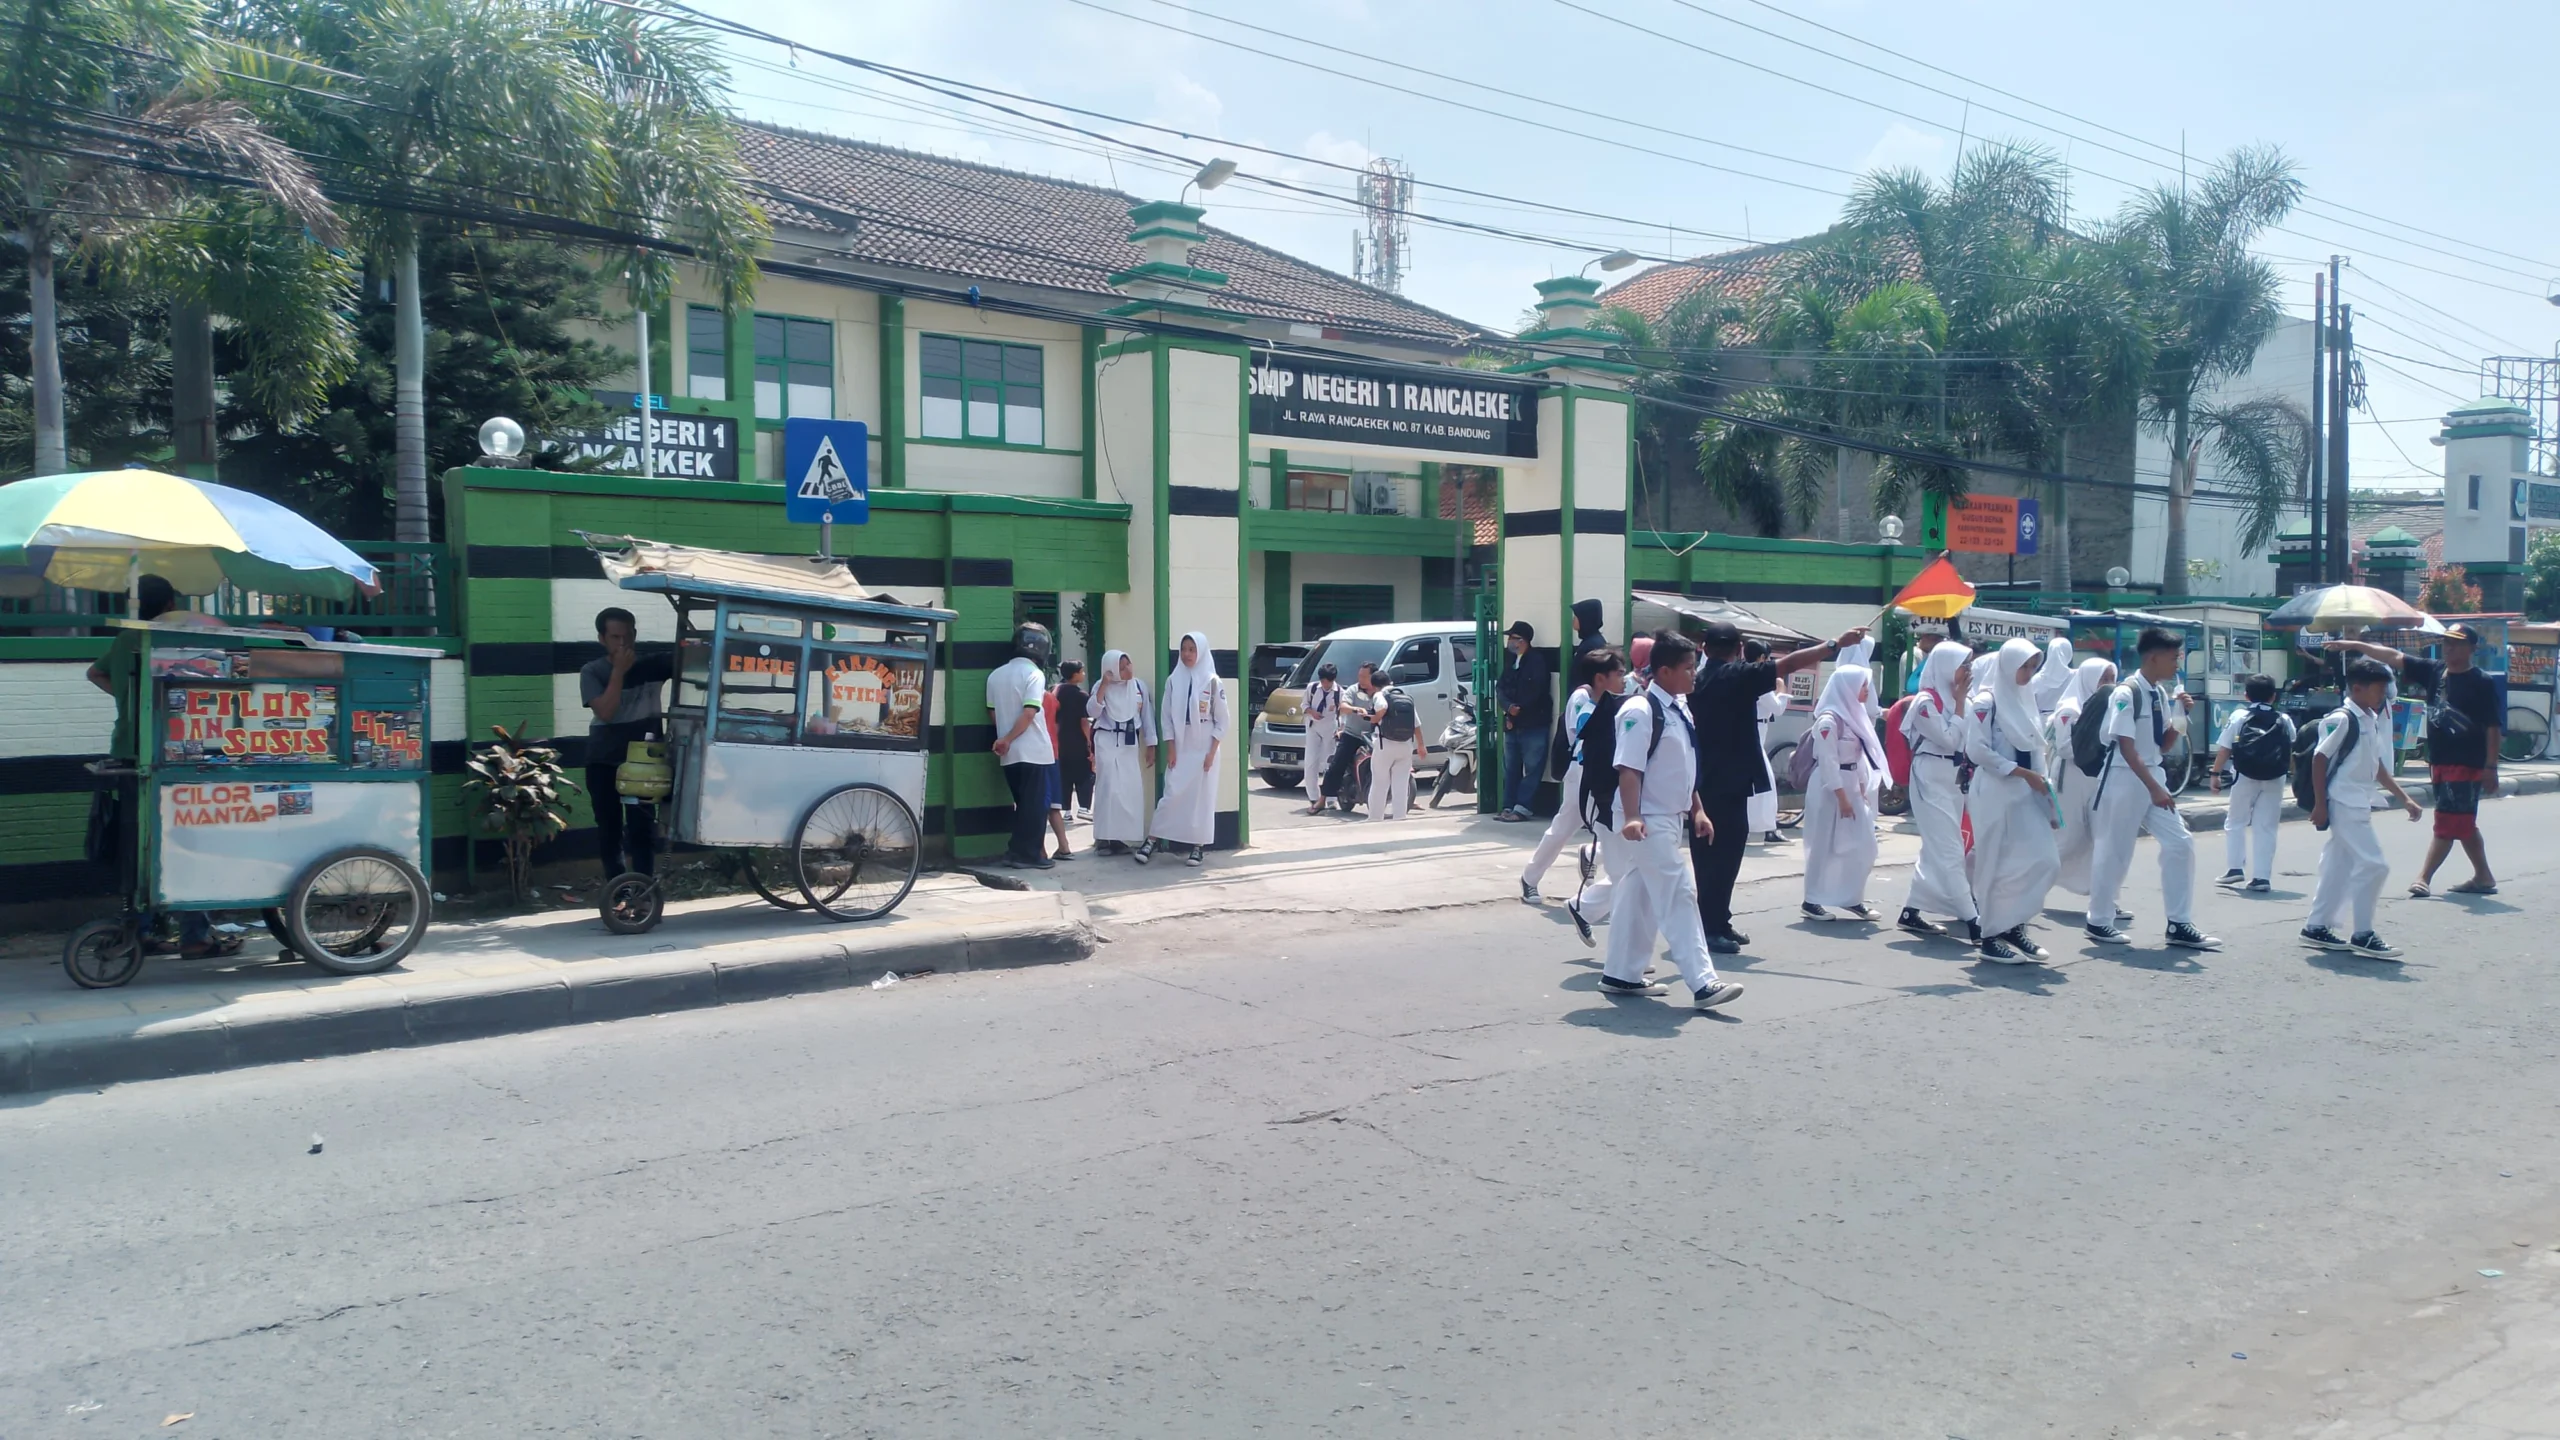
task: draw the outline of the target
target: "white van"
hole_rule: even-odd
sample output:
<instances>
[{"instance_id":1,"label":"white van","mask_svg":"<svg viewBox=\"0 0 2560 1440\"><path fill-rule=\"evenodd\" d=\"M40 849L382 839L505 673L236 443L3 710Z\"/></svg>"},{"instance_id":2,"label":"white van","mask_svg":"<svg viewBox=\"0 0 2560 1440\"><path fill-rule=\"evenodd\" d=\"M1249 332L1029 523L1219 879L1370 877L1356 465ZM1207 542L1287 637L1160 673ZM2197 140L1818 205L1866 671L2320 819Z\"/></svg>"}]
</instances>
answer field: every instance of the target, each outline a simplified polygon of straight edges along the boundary
<instances>
[{"instance_id":1,"label":"white van","mask_svg":"<svg viewBox=\"0 0 2560 1440\"><path fill-rule=\"evenodd\" d=\"M1471 696L1476 632L1472 623L1446 621L1364 625L1337 630L1317 640L1255 718L1251 735L1251 764L1261 781L1277 789L1301 787L1305 757L1304 693L1323 664L1335 664L1343 689L1352 690L1362 663L1381 664L1389 683L1403 688L1416 707L1419 737L1426 751L1416 762L1417 773L1436 772L1444 754L1439 742L1463 696ZM1331 756L1318 756L1313 763L1324 765Z\"/></svg>"}]
</instances>

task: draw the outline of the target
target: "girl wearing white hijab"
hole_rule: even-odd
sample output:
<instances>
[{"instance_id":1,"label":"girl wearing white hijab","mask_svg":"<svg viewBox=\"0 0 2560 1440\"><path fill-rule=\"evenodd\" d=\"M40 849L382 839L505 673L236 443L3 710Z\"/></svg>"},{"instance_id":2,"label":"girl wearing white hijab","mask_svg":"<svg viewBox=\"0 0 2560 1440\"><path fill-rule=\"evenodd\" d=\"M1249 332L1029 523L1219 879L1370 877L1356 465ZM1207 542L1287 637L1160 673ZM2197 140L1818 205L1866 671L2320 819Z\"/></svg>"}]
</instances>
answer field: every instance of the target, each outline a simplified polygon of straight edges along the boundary
<instances>
[{"instance_id":1,"label":"girl wearing white hijab","mask_svg":"<svg viewBox=\"0 0 2560 1440\"><path fill-rule=\"evenodd\" d=\"M2043 664L2033 680L2032 695L2041 716L2049 716L2076 674L2074 655L2071 643L2067 638L2055 637L2047 642Z\"/></svg>"},{"instance_id":2,"label":"girl wearing white hijab","mask_svg":"<svg viewBox=\"0 0 2560 1440\"><path fill-rule=\"evenodd\" d=\"M1911 753L1910 809L1921 835L1921 851L1898 923L1900 928L1915 935L1936 936L1944 933L1926 914L1944 914L1966 922L1971 943L1980 942L1977 911L1968 874L1963 830L1965 798L1958 776L1958 758L1963 754L1968 724L1965 705L1972 657L1962 645L1946 643L1934 647L1923 662L1914 695L1901 720Z\"/></svg>"},{"instance_id":3,"label":"girl wearing white hijab","mask_svg":"<svg viewBox=\"0 0 2560 1440\"><path fill-rule=\"evenodd\" d=\"M2044 735L2031 686L2043 659L2035 642L2020 636L2007 641L1993 659L1994 699L1991 711L1968 726L1968 751L1976 766L1968 809L1974 836L1973 867L1980 928L1979 953L1984 960L2004 964L2030 964L2049 954L2025 936L2025 923L2040 912L2059 867L2050 785L2039 769Z\"/></svg>"},{"instance_id":4,"label":"girl wearing white hijab","mask_svg":"<svg viewBox=\"0 0 2560 1440\"><path fill-rule=\"evenodd\" d=\"M1187 864L1196 867L1203 863L1206 845L1213 842L1219 754L1231 720L1225 690L1216 674L1208 635L1194 631L1182 636L1177 666L1165 681L1160 734L1165 756L1164 787L1156 808L1151 838L1136 856L1144 864L1158 847L1188 847Z\"/></svg>"},{"instance_id":5,"label":"girl wearing white hijab","mask_svg":"<svg viewBox=\"0 0 2560 1440\"><path fill-rule=\"evenodd\" d=\"M1126 853L1146 840L1148 776L1154 760L1155 715L1143 684L1135 675L1132 661L1124 651L1112 650L1102 657L1091 702L1092 745L1095 779L1092 824L1096 852L1104 854Z\"/></svg>"},{"instance_id":6,"label":"girl wearing white hijab","mask_svg":"<svg viewBox=\"0 0 2560 1440\"><path fill-rule=\"evenodd\" d=\"M1817 705L1813 727L1801 743L1813 747L1814 758L1805 791L1805 865L1803 912L1810 919L1832 920L1826 906L1837 906L1856 919L1872 921L1879 917L1865 904L1864 889L1877 855L1876 801L1885 773L1885 754L1869 714L1873 690L1870 672L1861 665L1836 666Z\"/></svg>"},{"instance_id":7,"label":"girl wearing white hijab","mask_svg":"<svg viewBox=\"0 0 2560 1440\"><path fill-rule=\"evenodd\" d=\"M2092 833L2091 824L2097 781L2081 772L2072 757L2072 730L2087 704L2100 703L2116 679L2116 666L2106 659L2093 657L2082 661L2056 706L2048 730L2054 759L2049 773L2057 778L2056 797L2064 820L2058 843L2060 869L2055 883L2074 894L2087 895L2091 884Z\"/></svg>"}]
</instances>

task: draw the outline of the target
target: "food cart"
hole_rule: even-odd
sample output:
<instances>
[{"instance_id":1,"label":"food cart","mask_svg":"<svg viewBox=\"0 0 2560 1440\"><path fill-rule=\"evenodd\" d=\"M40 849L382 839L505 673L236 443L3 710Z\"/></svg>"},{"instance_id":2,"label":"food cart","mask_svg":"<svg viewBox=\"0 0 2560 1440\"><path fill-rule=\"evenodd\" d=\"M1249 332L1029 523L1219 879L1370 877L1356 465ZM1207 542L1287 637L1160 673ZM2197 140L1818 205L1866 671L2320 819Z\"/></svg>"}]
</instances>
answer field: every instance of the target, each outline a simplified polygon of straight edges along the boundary
<instances>
[{"instance_id":1,"label":"food cart","mask_svg":"<svg viewBox=\"0 0 2560 1440\"><path fill-rule=\"evenodd\" d=\"M2205 649L2205 624L2198 619L2132 610L2093 611L2073 609L2064 616L2076 658L2104 658L2115 665L2120 678L2132 676L2140 667L2138 643L2142 630L2157 627L2180 636L2184 644L2179 675L2172 687L2198 696L2198 704L2182 734L2162 756L2167 788L2173 793L2182 792L2204 768L2211 755L2215 731L2207 725L2207 676L2210 658Z\"/></svg>"},{"instance_id":2,"label":"food cart","mask_svg":"<svg viewBox=\"0 0 2560 1440\"><path fill-rule=\"evenodd\" d=\"M2560 672L2560 625L2511 622L2507 627L2505 723L2502 732L2502 758L2516 760L2540 759L2548 749L2554 708L2555 672Z\"/></svg>"},{"instance_id":3,"label":"food cart","mask_svg":"<svg viewBox=\"0 0 2560 1440\"><path fill-rule=\"evenodd\" d=\"M91 767L106 781L124 914L80 927L65 945L64 970L85 989L126 984L138 973L159 917L185 912L263 911L267 927L287 950L333 973L362 974L389 968L414 950L428 923L430 654L397 646L321 642L293 629L186 629L126 623L117 644L132 649L132 664L111 663L121 713L134 719L134 751Z\"/></svg>"},{"instance_id":4,"label":"food cart","mask_svg":"<svg viewBox=\"0 0 2560 1440\"><path fill-rule=\"evenodd\" d=\"M2200 638L2189 642L2196 653L2187 661L2187 673L2195 678L2189 686L2199 697L2199 719L2206 735L2218 735L2231 716L2246 704L2243 686L2248 675L2268 672L2261 667L2281 661L2282 651L2267 652L2263 644L2265 611L2247 606L2222 603L2162 606L2157 614L2198 626Z\"/></svg>"},{"instance_id":5,"label":"food cart","mask_svg":"<svg viewBox=\"0 0 2560 1440\"><path fill-rule=\"evenodd\" d=\"M673 781L664 833L680 844L745 851L749 878L768 902L841 920L875 919L901 903L920 871L935 639L955 613L865 592L844 561L706 550L618 537L588 536L608 579L624 590L662 594L675 610L677 666L665 722ZM608 882L600 909L605 925L622 934L647 932L663 918L664 890L657 878L629 872Z\"/></svg>"}]
</instances>

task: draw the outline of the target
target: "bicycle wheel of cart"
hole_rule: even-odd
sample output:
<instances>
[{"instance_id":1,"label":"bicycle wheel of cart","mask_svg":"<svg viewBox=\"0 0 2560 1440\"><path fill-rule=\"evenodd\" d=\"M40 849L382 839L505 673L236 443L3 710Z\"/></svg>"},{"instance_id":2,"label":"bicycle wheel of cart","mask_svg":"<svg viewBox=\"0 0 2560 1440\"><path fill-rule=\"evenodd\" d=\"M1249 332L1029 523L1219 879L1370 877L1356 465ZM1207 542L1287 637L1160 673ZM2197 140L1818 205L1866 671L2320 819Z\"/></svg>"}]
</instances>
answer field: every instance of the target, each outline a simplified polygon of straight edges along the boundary
<instances>
[{"instance_id":1,"label":"bicycle wheel of cart","mask_svg":"<svg viewBox=\"0 0 2560 1440\"><path fill-rule=\"evenodd\" d=\"M2524 761L2540 758L2548 747L2550 736L2550 720L2539 712L2523 706L2513 706L2506 711L2501 733L2500 757L2508 761Z\"/></svg>"},{"instance_id":2,"label":"bicycle wheel of cart","mask_svg":"<svg viewBox=\"0 0 2560 1440\"><path fill-rule=\"evenodd\" d=\"M349 847L322 857L296 884L282 909L294 950L304 959L336 974L367 974L390 968L406 957L419 942L429 921L430 899L425 879L405 859L377 847Z\"/></svg>"},{"instance_id":3,"label":"bicycle wheel of cart","mask_svg":"<svg viewBox=\"0 0 2560 1440\"><path fill-rule=\"evenodd\" d=\"M65 946L63 963L67 975L81 988L113 988L130 982L142 967L144 952L139 930L128 918L92 921L73 932Z\"/></svg>"},{"instance_id":4,"label":"bicycle wheel of cart","mask_svg":"<svg viewBox=\"0 0 2560 1440\"><path fill-rule=\"evenodd\" d=\"M653 876L632 872L626 872L607 881L600 904L600 918L605 926L615 933L637 935L653 930L663 918L665 892Z\"/></svg>"},{"instance_id":5,"label":"bicycle wheel of cart","mask_svg":"<svg viewBox=\"0 0 2560 1440\"><path fill-rule=\"evenodd\" d=\"M798 883L805 898L818 911L837 920L868 920L891 911L911 889L921 865L921 833L915 814L898 795L875 784L859 783L837 788L820 797L803 816L794 833L792 849Z\"/></svg>"}]
</instances>

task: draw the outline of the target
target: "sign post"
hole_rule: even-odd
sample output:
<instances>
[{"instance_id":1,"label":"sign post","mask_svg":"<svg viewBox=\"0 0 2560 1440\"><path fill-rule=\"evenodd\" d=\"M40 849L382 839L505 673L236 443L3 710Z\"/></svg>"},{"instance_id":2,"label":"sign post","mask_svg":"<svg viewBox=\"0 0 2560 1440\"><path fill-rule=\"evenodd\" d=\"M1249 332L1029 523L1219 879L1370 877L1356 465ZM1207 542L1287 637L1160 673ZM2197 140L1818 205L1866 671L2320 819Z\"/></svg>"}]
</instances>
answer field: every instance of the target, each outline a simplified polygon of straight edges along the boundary
<instances>
[{"instance_id":1,"label":"sign post","mask_svg":"<svg viewBox=\"0 0 2560 1440\"><path fill-rule=\"evenodd\" d=\"M833 559L832 529L835 523L868 524L868 431L865 422L793 418L784 421L784 479L787 519L794 523L816 523L820 528L819 557Z\"/></svg>"},{"instance_id":2,"label":"sign post","mask_svg":"<svg viewBox=\"0 0 2560 1440\"><path fill-rule=\"evenodd\" d=\"M2035 556L2038 552L2041 530L2040 502L2033 498L1975 495L1949 501L1933 494L1924 500L1922 544L1967 553Z\"/></svg>"}]
</instances>

